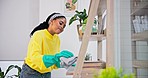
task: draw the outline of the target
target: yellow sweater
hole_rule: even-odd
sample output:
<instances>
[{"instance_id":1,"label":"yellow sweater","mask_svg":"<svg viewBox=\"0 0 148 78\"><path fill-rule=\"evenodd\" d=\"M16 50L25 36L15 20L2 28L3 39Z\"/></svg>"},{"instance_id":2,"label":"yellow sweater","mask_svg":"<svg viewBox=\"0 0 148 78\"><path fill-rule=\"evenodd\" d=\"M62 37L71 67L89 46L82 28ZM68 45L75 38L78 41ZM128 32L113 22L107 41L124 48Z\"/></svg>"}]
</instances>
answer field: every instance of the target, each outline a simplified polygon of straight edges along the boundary
<instances>
[{"instance_id":1,"label":"yellow sweater","mask_svg":"<svg viewBox=\"0 0 148 78\"><path fill-rule=\"evenodd\" d=\"M41 73L51 72L53 69L57 69L57 66L55 64L47 68L46 67L44 64L42 59L43 55L56 55L54 54L59 53L60 49L60 40L57 34L53 35L50 34L47 30L48 29L43 29L45 30L40 30L35 32L31 38L29 43L28 48L27 57L25 59L25 63L33 69Z\"/></svg>"}]
</instances>

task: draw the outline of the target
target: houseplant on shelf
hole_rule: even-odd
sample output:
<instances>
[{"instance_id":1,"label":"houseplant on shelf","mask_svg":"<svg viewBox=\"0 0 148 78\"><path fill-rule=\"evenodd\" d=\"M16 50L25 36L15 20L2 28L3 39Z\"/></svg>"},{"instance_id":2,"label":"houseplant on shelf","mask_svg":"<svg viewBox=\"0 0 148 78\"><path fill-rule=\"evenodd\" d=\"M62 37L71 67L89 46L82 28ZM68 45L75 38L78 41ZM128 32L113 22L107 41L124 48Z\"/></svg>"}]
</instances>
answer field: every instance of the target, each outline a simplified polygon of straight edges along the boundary
<instances>
[{"instance_id":1,"label":"houseplant on shelf","mask_svg":"<svg viewBox=\"0 0 148 78\"><path fill-rule=\"evenodd\" d=\"M92 59L92 57L90 53L87 53L85 57L85 61L91 61Z\"/></svg>"},{"instance_id":2,"label":"houseplant on shelf","mask_svg":"<svg viewBox=\"0 0 148 78\"><path fill-rule=\"evenodd\" d=\"M7 69L5 73L1 70L1 66L0 69L0 78L7 78L5 77L10 78L16 77L15 78L17 77L20 78L19 76L21 71L21 67L20 67L16 65L10 65ZM14 68L16 68L18 71L16 76L16 74L9 76L7 76L8 72Z\"/></svg>"},{"instance_id":3,"label":"houseplant on shelf","mask_svg":"<svg viewBox=\"0 0 148 78\"><path fill-rule=\"evenodd\" d=\"M80 11L76 10L74 16L71 17L69 21L69 25L71 25L73 22L78 20L79 21L79 25L78 23L77 26L78 33L81 37L82 36L85 30L88 16L86 12L86 9L82 10L84 11ZM92 27L92 32L90 33L95 34L97 33L97 25L98 21L96 17L94 19L94 25Z\"/></svg>"},{"instance_id":4,"label":"houseplant on shelf","mask_svg":"<svg viewBox=\"0 0 148 78\"><path fill-rule=\"evenodd\" d=\"M74 21L78 20L79 21L79 25L83 26L81 25L86 24L88 15L87 16L86 9L82 10L84 11L80 11L76 10L74 16L70 18L69 23L70 26Z\"/></svg>"},{"instance_id":5,"label":"houseplant on shelf","mask_svg":"<svg viewBox=\"0 0 148 78\"><path fill-rule=\"evenodd\" d=\"M82 27L86 25L88 14L87 16L86 9L82 10L84 11L80 11L76 10L74 16L71 17L69 21L69 25L70 25L75 21L79 21L79 24L77 26L78 34L81 35L82 35L82 30L80 30L80 29L84 28Z\"/></svg>"}]
</instances>

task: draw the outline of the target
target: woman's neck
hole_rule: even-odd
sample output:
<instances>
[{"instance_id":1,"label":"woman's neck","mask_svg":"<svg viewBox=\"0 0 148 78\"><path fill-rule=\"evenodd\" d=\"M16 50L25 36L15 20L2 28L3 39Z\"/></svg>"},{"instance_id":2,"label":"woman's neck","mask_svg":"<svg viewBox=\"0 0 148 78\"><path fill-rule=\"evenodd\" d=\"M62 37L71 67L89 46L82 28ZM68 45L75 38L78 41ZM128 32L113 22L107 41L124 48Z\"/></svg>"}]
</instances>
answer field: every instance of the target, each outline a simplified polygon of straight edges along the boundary
<instances>
[{"instance_id":1,"label":"woman's neck","mask_svg":"<svg viewBox=\"0 0 148 78\"><path fill-rule=\"evenodd\" d=\"M49 28L46 30L52 35L54 35L54 32Z\"/></svg>"}]
</instances>

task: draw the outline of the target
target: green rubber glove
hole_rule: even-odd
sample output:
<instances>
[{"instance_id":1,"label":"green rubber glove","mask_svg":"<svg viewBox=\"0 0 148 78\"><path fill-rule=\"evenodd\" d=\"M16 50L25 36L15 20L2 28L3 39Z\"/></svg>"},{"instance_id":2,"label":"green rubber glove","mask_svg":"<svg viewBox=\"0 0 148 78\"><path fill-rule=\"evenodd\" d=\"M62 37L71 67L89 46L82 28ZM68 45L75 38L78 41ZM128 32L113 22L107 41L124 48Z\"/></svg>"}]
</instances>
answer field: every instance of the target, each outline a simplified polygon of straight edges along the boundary
<instances>
[{"instance_id":1,"label":"green rubber glove","mask_svg":"<svg viewBox=\"0 0 148 78\"><path fill-rule=\"evenodd\" d=\"M61 52L56 54L55 56L55 60L58 61L60 61L60 57L62 57L69 58L74 56L73 53L67 50L65 50L61 51Z\"/></svg>"},{"instance_id":2,"label":"green rubber glove","mask_svg":"<svg viewBox=\"0 0 148 78\"><path fill-rule=\"evenodd\" d=\"M54 55L44 55L42 60L43 60L44 63L47 68L55 64L56 64L57 67L60 68L60 57L62 57L69 58L74 56L73 53L69 52L71 51L64 50L62 51L61 52Z\"/></svg>"},{"instance_id":3,"label":"green rubber glove","mask_svg":"<svg viewBox=\"0 0 148 78\"><path fill-rule=\"evenodd\" d=\"M77 66L75 65L77 64L72 64L73 67Z\"/></svg>"},{"instance_id":4,"label":"green rubber glove","mask_svg":"<svg viewBox=\"0 0 148 78\"><path fill-rule=\"evenodd\" d=\"M42 59L44 64L46 67L47 68L57 63L57 62L54 58L56 57L53 55L44 55ZM57 67L58 67L58 66L57 65Z\"/></svg>"}]
</instances>

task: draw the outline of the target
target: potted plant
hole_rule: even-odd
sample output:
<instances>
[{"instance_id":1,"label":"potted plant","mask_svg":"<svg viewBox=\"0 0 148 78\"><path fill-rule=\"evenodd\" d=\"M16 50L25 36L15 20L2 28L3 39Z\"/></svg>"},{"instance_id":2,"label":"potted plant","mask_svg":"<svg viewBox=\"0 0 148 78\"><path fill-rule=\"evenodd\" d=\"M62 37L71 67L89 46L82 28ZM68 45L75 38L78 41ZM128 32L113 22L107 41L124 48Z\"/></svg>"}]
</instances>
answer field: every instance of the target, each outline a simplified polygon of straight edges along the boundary
<instances>
[{"instance_id":1,"label":"potted plant","mask_svg":"<svg viewBox=\"0 0 148 78\"><path fill-rule=\"evenodd\" d=\"M70 25L75 21L79 21L79 25L78 23L77 26L78 33L81 37L83 35L86 25L88 16L86 12L86 9L82 10L84 11L80 11L76 10L74 16L71 17L69 21L69 25ZM96 26L98 22L97 18L95 16L94 21L94 25L92 27L92 34L96 34L97 32L97 26Z\"/></svg>"},{"instance_id":2,"label":"potted plant","mask_svg":"<svg viewBox=\"0 0 148 78\"><path fill-rule=\"evenodd\" d=\"M124 74L122 69L121 68L118 70L117 70L113 67L109 67L105 69L100 70L102 71L100 72L99 73L94 75L94 78L135 78L134 74L132 73L128 74Z\"/></svg>"},{"instance_id":3,"label":"potted plant","mask_svg":"<svg viewBox=\"0 0 148 78\"><path fill-rule=\"evenodd\" d=\"M71 17L69 21L69 25L70 25L75 21L79 21L79 24L77 26L78 34L81 35L82 35L82 31L79 31L79 28L81 28L85 25L86 25L88 14L87 16L86 9L82 10L84 11L80 11L76 10L74 16Z\"/></svg>"},{"instance_id":4,"label":"potted plant","mask_svg":"<svg viewBox=\"0 0 148 78\"><path fill-rule=\"evenodd\" d=\"M19 66L15 65L10 65L7 69L5 73L1 70L1 66L0 69L0 78L6 78L6 76L10 78L16 77L21 78L19 77L21 70L21 68ZM17 76L16 74L9 76L7 76L8 72L14 68L16 68L18 71Z\"/></svg>"},{"instance_id":5,"label":"potted plant","mask_svg":"<svg viewBox=\"0 0 148 78\"><path fill-rule=\"evenodd\" d=\"M87 53L85 57L85 61L91 61L92 58L90 53Z\"/></svg>"},{"instance_id":6,"label":"potted plant","mask_svg":"<svg viewBox=\"0 0 148 78\"><path fill-rule=\"evenodd\" d=\"M80 11L76 10L74 16L70 18L69 23L70 26L74 21L78 20L79 21L79 25L83 26L82 25L82 24L86 24L88 15L87 16L86 9L82 10L84 11Z\"/></svg>"}]
</instances>

